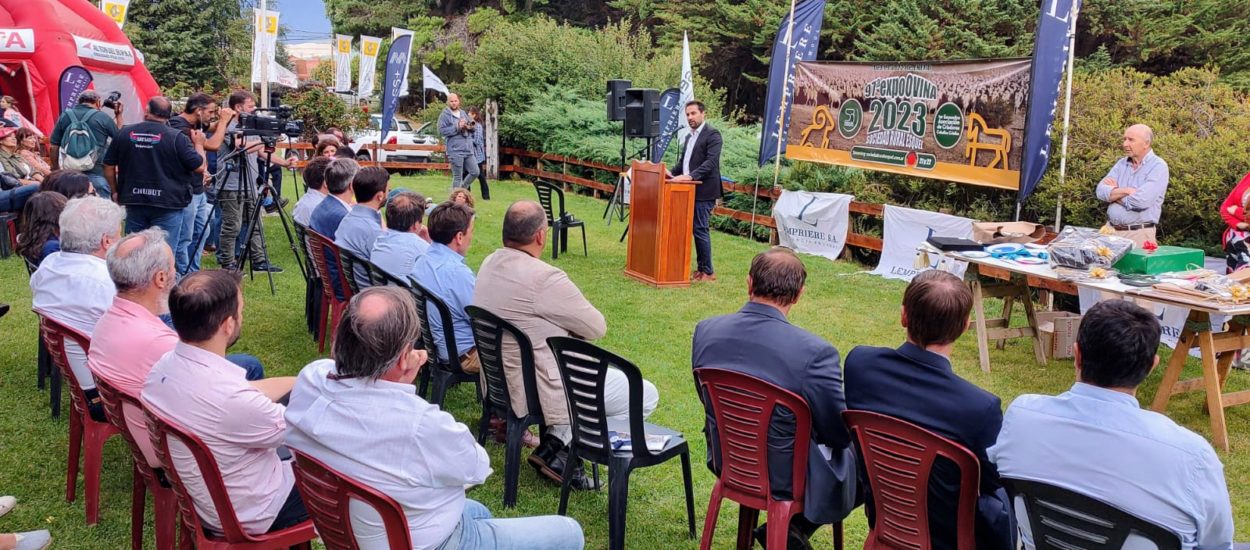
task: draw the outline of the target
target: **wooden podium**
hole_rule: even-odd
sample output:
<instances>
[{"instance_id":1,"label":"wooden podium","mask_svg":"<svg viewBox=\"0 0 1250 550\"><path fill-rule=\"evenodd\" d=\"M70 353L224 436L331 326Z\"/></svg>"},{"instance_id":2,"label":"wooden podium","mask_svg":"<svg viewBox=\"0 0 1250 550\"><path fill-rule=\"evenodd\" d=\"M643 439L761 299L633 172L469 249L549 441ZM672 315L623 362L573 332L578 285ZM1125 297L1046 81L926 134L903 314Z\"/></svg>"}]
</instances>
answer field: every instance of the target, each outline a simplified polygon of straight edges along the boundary
<instances>
[{"instance_id":1,"label":"wooden podium","mask_svg":"<svg viewBox=\"0 0 1250 550\"><path fill-rule=\"evenodd\" d=\"M633 175L631 187L629 238L625 274L642 282L658 287L670 287L689 286L692 239L692 226L694 209L696 182L673 182L666 180L664 163L657 164L634 160L631 166Z\"/></svg>"}]
</instances>

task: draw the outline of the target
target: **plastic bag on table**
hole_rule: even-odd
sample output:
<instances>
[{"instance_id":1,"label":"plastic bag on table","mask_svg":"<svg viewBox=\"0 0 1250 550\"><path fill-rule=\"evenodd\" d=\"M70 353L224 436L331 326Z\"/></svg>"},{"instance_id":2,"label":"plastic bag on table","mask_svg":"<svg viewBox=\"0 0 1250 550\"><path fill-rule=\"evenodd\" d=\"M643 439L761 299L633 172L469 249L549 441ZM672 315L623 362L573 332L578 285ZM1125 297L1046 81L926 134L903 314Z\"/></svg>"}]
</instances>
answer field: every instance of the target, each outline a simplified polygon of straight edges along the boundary
<instances>
[{"instance_id":1,"label":"plastic bag on table","mask_svg":"<svg viewBox=\"0 0 1250 550\"><path fill-rule=\"evenodd\" d=\"M1109 267L1113 265L1126 255L1133 248L1133 242L1127 238L1103 234L1096 229L1071 226L1067 226L1048 246L1049 258L1051 266L1085 269L1096 266Z\"/></svg>"}]
</instances>

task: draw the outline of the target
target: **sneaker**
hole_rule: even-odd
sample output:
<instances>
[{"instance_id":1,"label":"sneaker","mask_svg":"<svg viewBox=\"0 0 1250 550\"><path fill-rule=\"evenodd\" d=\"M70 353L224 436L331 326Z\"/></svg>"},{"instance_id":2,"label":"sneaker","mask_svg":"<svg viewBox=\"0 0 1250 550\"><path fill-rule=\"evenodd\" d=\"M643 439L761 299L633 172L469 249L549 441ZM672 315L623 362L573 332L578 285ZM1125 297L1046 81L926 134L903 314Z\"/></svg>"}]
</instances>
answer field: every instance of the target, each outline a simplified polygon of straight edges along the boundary
<instances>
[{"instance_id":1,"label":"sneaker","mask_svg":"<svg viewBox=\"0 0 1250 550\"><path fill-rule=\"evenodd\" d=\"M16 542L14 550L43 550L49 547L52 539L49 530L39 530L14 534Z\"/></svg>"},{"instance_id":2,"label":"sneaker","mask_svg":"<svg viewBox=\"0 0 1250 550\"><path fill-rule=\"evenodd\" d=\"M252 270L259 272L278 273L282 273L285 271L280 267L267 262L252 263Z\"/></svg>"},{"instance_id":3,"label":"sneaker","mask_svg":"<svg viewBox=\"0 0 1250 550\"><path fill-rule=\"evenodd\" d=\"M16 498L12 496L0 496L0 517L6 514L10 511L16 506L17 502Z\"/></svg>"}]
</instances>

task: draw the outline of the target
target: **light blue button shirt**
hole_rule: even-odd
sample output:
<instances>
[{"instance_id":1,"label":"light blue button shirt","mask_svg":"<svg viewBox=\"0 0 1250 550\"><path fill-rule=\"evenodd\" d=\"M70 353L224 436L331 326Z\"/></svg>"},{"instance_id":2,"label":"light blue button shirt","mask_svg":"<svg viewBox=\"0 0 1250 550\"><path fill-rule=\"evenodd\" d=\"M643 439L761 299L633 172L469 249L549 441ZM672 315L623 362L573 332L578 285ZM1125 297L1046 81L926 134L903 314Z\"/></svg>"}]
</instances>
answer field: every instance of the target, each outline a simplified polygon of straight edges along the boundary
<instances>
[{"instance_id":1,"label":"light blue button shirt","mask_svg":"<svg viewBox=\"0 0 1250 550\"><path fill-rule=\"evenodd\" d=\"M413 277L417 282L443 301L451 311L455 341L458 354L463 355L475 347L469 318L464 308L472 304L475 282L475 275L467 265L463 256L444 245L436 242L431 245L430 249L416 260L413 270ZM430 326L442 360L448 360L441 319L431 304L428 313Z\"/></svg>"},{"instance_id":2,"label":"light blue button shirt","mask_svg":"<svg viewBox=\"0 0 1250 550\"><path fill-rule=\"evenodd\" d=\"M390 230L378 236L374 243L370 258L374 265L399 278L405 278L415 274L414 269L417 258L425 254L432 245L414 233L402 231Z\"/></svg>"},{"instance_id":3,"label":"light blue button shirt","mask_svg":"<svg viewBox=\"0 0 1250 550\"><path fill-rule=\"evenodd\" d=\"M348 213L342 220L335 234L335 244L347 250L362 259L368 260L375 240L383 231L380 212L367 206L358 204L351 207Z\"/></svg>"},{"instance_id":4,"label":"light blue button shirt","mask_svg":"<svg viewBox=\"0 0 1250 550\"><path fill-rule=\"evenodd\" d=\"M1114 225L1124 225L1149 222L1158 224L1161 213L1161 208L1169 182L1169 169L1167 163L1151 151L1142 160L1140 165L1134 170L1127 157L1119 159L1105 177L1114 179L1120 188L1136 188L1136 192L1116 202L1109 202L1110 194L1113 188L1105 183L1100 182L1096 190L1097 199L1109 203L1107 213L1109 222Z\"/></svg>"},{"instance_id":5,"label":"light blue button shirt","mask_svg":"<svg viewBox=\"0 0 1250 550\"><path fill-rule=\"evenodd\" d=\"M1207 440L1180 426L1162 414L1142 409L1134 396L1078 382L1069 391L1057 396L1021 395L1008 408L996 444L987 451L1002 477L1038 481L1065 488L1107 502L1126 512L1163 527L1180 536L1183 549L1228 549L1232 547L1233 519L1222 464ZM1028 520L1017 501L1016 514L1025 548L1034 549ZM1127 540L1124 548L1153 548L1152 544L1134 535Z\"/></svg>"}]
</instances>

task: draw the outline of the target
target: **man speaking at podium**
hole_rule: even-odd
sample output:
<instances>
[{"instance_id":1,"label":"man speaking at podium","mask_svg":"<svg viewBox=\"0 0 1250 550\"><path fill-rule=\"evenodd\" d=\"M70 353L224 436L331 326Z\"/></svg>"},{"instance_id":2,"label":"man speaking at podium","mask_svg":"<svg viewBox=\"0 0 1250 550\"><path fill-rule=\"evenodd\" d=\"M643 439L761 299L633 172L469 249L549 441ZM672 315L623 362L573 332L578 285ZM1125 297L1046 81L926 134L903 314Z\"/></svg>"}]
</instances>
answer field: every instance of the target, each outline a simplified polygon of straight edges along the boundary
<instances>
[{"instance_id":1,"label":"man speaking at podium","mask_svg":"<svg viewBox=\"0 0 1250 550\"><path fill-rule=\"evenodd\" d=\"M691 273L691 281L714 281L710 233L710 217L717 200L721 198L723 193L720 170L720 157L722 146L722 138L718 130L705 123L705 105L698 101L690 101L685 106L685 115L691 131L683 140L679 160L669 175L672 182L698 182L695 197L695 207L693 221L693 234L697 260L697 270Z\"/></svg>"}]
</instances>

